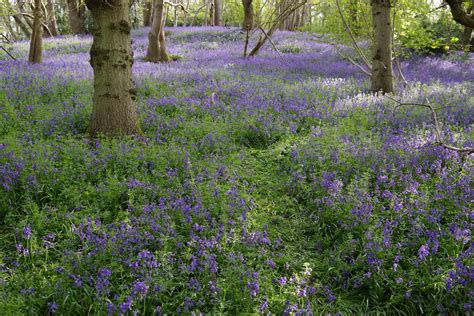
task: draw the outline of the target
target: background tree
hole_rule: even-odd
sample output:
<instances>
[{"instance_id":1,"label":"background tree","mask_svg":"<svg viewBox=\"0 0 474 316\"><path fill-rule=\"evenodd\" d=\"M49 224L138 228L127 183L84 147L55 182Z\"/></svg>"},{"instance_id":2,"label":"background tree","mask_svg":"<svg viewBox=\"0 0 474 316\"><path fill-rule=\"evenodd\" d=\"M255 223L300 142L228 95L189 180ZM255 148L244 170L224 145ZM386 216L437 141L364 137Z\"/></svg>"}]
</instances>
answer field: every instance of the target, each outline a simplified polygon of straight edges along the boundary
<instances>
[{"instance_id":1,"label":"background tree","mask_svg":"<svg viewBox=\"0 0 474 316\"><path fill-rule=\"evenodd\" d=\"M69 16L69 20L71 31L74 34L80 34L85 33L85 8L81 1L79 0L66 0Z\"/></svg>"},{"instance_id":2,"label":"background tree","mask_svg":"<svg viewBox=\"0 0 474 316\"><path fill-rule=\"evenodd\" d=\"M143 12L143 25L146 27L151 26L151 20L153 8L153 2L151 1L146 1L144 5Z\"/></svg>"},{"instance_id":3,"label":"background tree","mask_svg":"<svg viewBox=\"0 0 474 316\"><path fill-rule=\"evenodd\" d=\"M474 15L471 11L470 14L468 10L464 5L464 1L462 0L446 0L447 4L448 3L454 20L459 23L467 27L474 28Z\"/></svg>"},{"instance_id":4,"label":"background tree","mask_svg":"<svg viewBox=\"0 0 474 316\"><path fill-rule=\"evenodd\" d=\"M389 93L394 91L393 83L392 62L392 38L391 13L391 4L390 0L371 0L372 10L372 16L374 33L372 47L372 64L371 87L371 91L376 92Z\"/></svg>"},{"instance_id":5,"label":"background tree","mask_svg":"<svg viewBox=\"0 0 474 316\"><path fill-rule=\"evenodd\" d=\"M166 22L164 12L165 9L163 0L154 0L154 4L152 24L151 29L148 35L148 40L149 40L147 52L145 60L152 62L166 62L170 60L170 59L167 53L166 46L164 26L165 22Z\"/></svg>"},{"instance_id":6,"label":"background tree","mask_svg":"<svg viewBox=\"0 0 474 316\"><path fill-rule=\"evenodd\" d=\"M42 63L42 52L43 22L42 5L41 0L35 0L34 5L34 16L32 32L30 43L29 54L28 61L35 63Z\"/></svg>"},{"instance_id":7,"label":"background tree","mask_svg":"<svg viewBox=\"0 0 474 316\"><path fill-rule=\"evenodd\" d=\"M101 134L110 136L139 134L138 118L137 109L134 101L136 92L132 77L133 53L131 45L131 31L130 12L131 0L87 0L86 4L92 15L93 23L92 33L93 37L93 42L90 52L90 62L94 72L94 87L92 119L88 130L90 135L94 136Z\"/></svg>"},{"instance_id":8,"label":"background tree","mask_svg":"<svg viewBox=\"0 0 474 316\"><path fill-rule=\"evenodd\" d=\"M250 31L253 27L254 21L254 17L253 0L242 0L243 9L244 13L244 17L242 25L242 29L245 31Z\"/></svg>"},{"instance_id":9,"label":"background tree","mask_svg":"<svg viewBox=\"0 0 474 316\"><path fill-rule=\"evenodd\" d=\"M222 24L222 4L223 4L222 0L214 0L214 25L217 26L221 26Z\"/></svg>"}]
</instances>

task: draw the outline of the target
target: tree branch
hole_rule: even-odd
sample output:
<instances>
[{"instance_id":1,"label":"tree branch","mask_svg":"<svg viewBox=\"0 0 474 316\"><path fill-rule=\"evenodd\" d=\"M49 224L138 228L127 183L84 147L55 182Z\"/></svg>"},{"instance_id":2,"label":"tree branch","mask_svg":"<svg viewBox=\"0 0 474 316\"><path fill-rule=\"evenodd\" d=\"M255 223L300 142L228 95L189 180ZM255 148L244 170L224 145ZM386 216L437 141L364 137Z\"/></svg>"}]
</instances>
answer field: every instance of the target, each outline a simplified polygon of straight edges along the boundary
<instances>
[{"instance_id":1,"label":"tree branch","mask_svg":"<svg viewBox=\"0 0 474 316\"><path fill-rule=\"evenodd\" d=\"M449 5L453 19L457 22L467 27L474 28L474 17L473 13L469 14L467 9L466 10L463 4L463 0L446 0L446 1Z\"/></svg>"},{"instance_id":2,"label":"tree branch","mask_svg":"<svg viewBox=\"0 0 474 316\"><path fill-rule=\"evenodd\" d=\"M441 130L438 117L434 107L433 107L430 102L426 97L427 104L421 103L404 103L390 96L386 95L386 97L397 103L397 105L394 110L395 110L402 106L417 106L424 107L429 109L432 115L435 128L435 132L436 140L435 144L447 149L468 155L473 154L474 152L474 148L470 147L458 147L447 144L442 140L441 134Z\"/></svg>"}]
</instances>

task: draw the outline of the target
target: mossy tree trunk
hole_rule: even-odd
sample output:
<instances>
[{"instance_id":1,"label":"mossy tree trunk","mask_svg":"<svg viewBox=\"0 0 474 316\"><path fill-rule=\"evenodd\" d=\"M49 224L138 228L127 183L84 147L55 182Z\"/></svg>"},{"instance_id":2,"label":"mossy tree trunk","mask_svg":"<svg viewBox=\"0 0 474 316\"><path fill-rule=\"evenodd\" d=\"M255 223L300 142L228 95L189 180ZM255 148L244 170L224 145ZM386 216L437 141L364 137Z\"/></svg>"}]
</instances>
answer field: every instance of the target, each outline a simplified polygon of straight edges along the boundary
<instances>
[{"instance_id":1,"label":"mossy tree trunk","mask_svg":"<svg viewBox=\"0 0 474 316\"><path fill-rule=\"evenodd\" d=\"M93 42L90 52L90 62L94 72L94 88L92 117L88 132L93 137L102 134L108 136L133 135L140 134L137 110L135 103L135 88L132 77L133 54L131 44L131 31L130 10L131 2L127 0L86 0L86 4L92 14L93 24L92 32Z\"/></svg>"},{"instance_id":2,"label":"mossy tree trunk","mask_svg":"<svg viewBox=\"0 0 474 316\"><path fill-rule=\"evenodd\" d=\"M374 34L372 46L372 65L371 90L374 92L390 93L394 91L393 83L392 62L392 47L391 43L392 35L392 31L390 18L391 6L390 0L371 0Z\"/></svg>"},{"instance_id":3,"label":"mossy tree trunk","mask_svg":"<svg viewBox=\"0 0 474 316\"><path fill-rule=\"evenodd\" d=\"M242 27L244 31L249 31L253 29L254 19L253 0L242 0L243 7L244 11L244 18L243 22Z\"/></svg>"},{"instance_id":4,"label":"mossy tree trunk","mask_svg":"<svg viewBox=\"0 0 474 316\"><path fill-rule=\"evenodd\" d=\"M28 61L35 63L42 63L42 46L43 28L42 26L43 22L42 5L41 0L34 0L34 8L33 17L34 15L32 33L30 43Z\"/></svg>"},{"instance_id":5,"label":"mossy tree trunk","mask_svg":"<svg viewBox=\"0 0 474 316\"><path fill-rule=\"evenodd\" d=\"M167 53L166 46L164 27L165 20L164 17L164 0L155 0L154 3L153 17L151 29L148 35L148 39L149 41L148 45L147 54L145 60L152 62L165 62L169 61L169 57Z\"/></svg>"}]
</instances>

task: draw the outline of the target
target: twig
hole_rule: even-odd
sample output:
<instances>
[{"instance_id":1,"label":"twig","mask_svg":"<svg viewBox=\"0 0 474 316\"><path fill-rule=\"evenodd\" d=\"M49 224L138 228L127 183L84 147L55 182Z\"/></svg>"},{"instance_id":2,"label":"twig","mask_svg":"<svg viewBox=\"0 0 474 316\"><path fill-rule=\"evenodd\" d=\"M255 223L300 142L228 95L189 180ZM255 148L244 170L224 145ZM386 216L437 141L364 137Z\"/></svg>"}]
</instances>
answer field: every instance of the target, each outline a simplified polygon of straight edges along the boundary
<instances>
[{"instance_id":1,"label":"twig","mask_svg":"<svg viewBox=\"0 0 474 316\"><path fill-rule=\"evenodd\" d=\"M189 13L182 3L173 3L168 1L164 1L165 6L166 5L169 5L173 7L177 7L181 8L182 11L186 13Z\"/></svg>"},{"instance_id":2,"label":"twig","mask_svg":"<svg viewBox=\"0 0 474 316\"><path fill-rule=\"evenodd\" d=\"M9 50L7 50L2 46L0 46L0 47L9 57L15 61L16 61L16 58L7 51Z\"/></svg>"},{"instance_id":3,"label":"twig","mask_svg":"<svg viewBox=\"0 0 474 316\"><path fill-rule=\"evenodd\" d=\"M260 30L268 40L271 45L282 59L283 59L283 57L281 53L276 46L269 35L266 33L264 29L260 27L259 30L260 28Z\"/></svg>"},{"instance_id":4,"label":"twig","mask_svg":"<svg viewBox=\"0 0 474 316\"><path fill-rule=\"evenodd\" d=\"M371 69L371 65L367 58L356 41L351 29L348 24L343 14L338 0L336 0L336 4L338 9L339 14L345 26L346 30L350 37L358 54L360 55L367 67L367 68Z\"/></svg>"},{"instance_id":5,"label":"twig","mask_svg":"<svg viewBox=\"0 0 474 316\"><path fill-rule=\"evenodd\" d=\"M426 97L427 104L421 103L404 103L390 96L384 95L388 98L397 103L397 105L394 110L395 110L402 106L418 106L428 108L431 112L433 119L435 127L435 133L436 139L435 144L447 149L461 153L465 153L467 155L474 154L474 148L470 147L456 147L445 143L441 138L441 130L437 114L434 108Z\"/></svg>"},{"instance_id":6,"label":"twig","mask_svg":"<svg viewBox=\"0 0 474 316\"><path fill-rule=\"evenodd\" d=\"M341 57L341 58L349 60L352 64L359 68L363 73L370 77L372 75L370 71L363 68L363 66L358 63L349 56L343 55L339 49L338 50L337 45L334 45L335 50Z\"/></svg>"}]
</instances>

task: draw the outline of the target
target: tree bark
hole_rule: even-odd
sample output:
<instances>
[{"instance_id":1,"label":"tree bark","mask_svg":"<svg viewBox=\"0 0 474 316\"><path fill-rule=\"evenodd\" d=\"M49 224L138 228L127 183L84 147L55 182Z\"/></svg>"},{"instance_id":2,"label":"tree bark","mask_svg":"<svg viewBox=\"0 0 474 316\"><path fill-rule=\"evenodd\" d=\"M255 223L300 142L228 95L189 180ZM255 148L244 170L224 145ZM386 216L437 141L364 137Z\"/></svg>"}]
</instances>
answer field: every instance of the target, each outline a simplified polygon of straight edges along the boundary
<instances>
[{"instance_id":1,"label":"tree bark","mask_svg":"<svg viewBox=\"0 0 474 316\"><path fill-rule=\"evenodd\" d=\"M92 32L93 42L90 52L90 63L94 72L94 88L92 117L88 132L93 137L101 134L109 136L132 135L140 134L137 110L134 100L136 92L132 77L133 53L131 45L131 32L130 9L131 2L127 0L86 0L86 4L92 14L93 24Z\"/></svg>"},{"instance_id":2,"label":"tree bark","mask_svg":"<svg viewBox=\"0 0 474 316\"><path fill-rule=\"evenodd\" d=\"M69 17L69 21L72 34L81 34L85 33L85 9L81 2L79 2L75 0L67 0L67 4Z\"/></svg>"},{"instance_id":3,"label":"tree bark","mask_svg":"<svg viewBox=\"0 0 474 316\"><path fill-rule=\"evenodd\" d=\"M169 61L169 57L166 50L166 46L164 28L165 19L164 18L164 0L154 0L154 12L152 26L148 36L149 41L148 45L147 54L145 60L152 62L165 62Z\"/></svg>"},{"instance_id":4,"label":"tree bark","mask_svg":"<svg viewBox=\"0 0 474 316\"><path fill-rule=\"evenodd\" d=\"M49 28L51 32L52 36L58 36L60 35L59 32L55 15L55 12L53 0L47 0L47 5L46 5L48 17L48 22Z\"/></svg>"},{"instance_id":5,"label":"tree bark","mask_svg":"<svg viewBox=\"0 0 474 316\"><path fill-rule=\"evenodd\" d=\"M32 32L29 50L29 54L28 61L35 63L42 63L42 44L43 26L42 28L43 21L43 17L41 4L41 0L35 0L34 3L34 13L33 11L34 16Z\"/></svg>"},{"instance_id":6,"label":"tree bark","mask_svg":"<svg viewBox=\"0 0 474 316\"><path fill-rule=\"evenodd\" d=\"M372 65L371 90L374 92L390 93L394 91L393 83L392 64L392 46L391 48L392 31L390 18L391 6L390 0L371 0L374 35L372 46Z\"/></svg>"},{"instance_id":7,"label":"tree bark","mask_svg":"<svg viewBox=\"0 0 474 316\"><path fill-rule=\"evenodd\" d=\"M243 31L249 31L253 29L254 19L253 0L242 0L242 2L244 10L244 18L242 26Z\"/></svg>"},{"instance_id":8,"label":"tree bark","mask_svg":"<svg viewBox=\"0 0 474 316\"><path fill-rule=\"evenodd\" d=\"M470 15L465 7L464 8L463 0L446 0L446 1L449 5L453 19L457 22L467 27L474 28L474 16L473 11L471 11Z\"/></svg>"},{"instance_id":9,"label":"tree bark","mask_svg":"<svg viewBox=\"0 0 474 316\"><path fill-rule=\"evenodd\" d=\"M214 25L217 26L221 26L222 24L222 0L214 0Z\"/></svg>"},{"instance_id":10,"label":"tree bark","mask_svg":"<svg viewBox=\"0 0 474 316\"><path fill-rule=\"evenodd\" d=\"M144 26L147 27L151 26L152 8L152 1L147 1L143 10L143 14Z\"/></svg>"}]
</instances>

